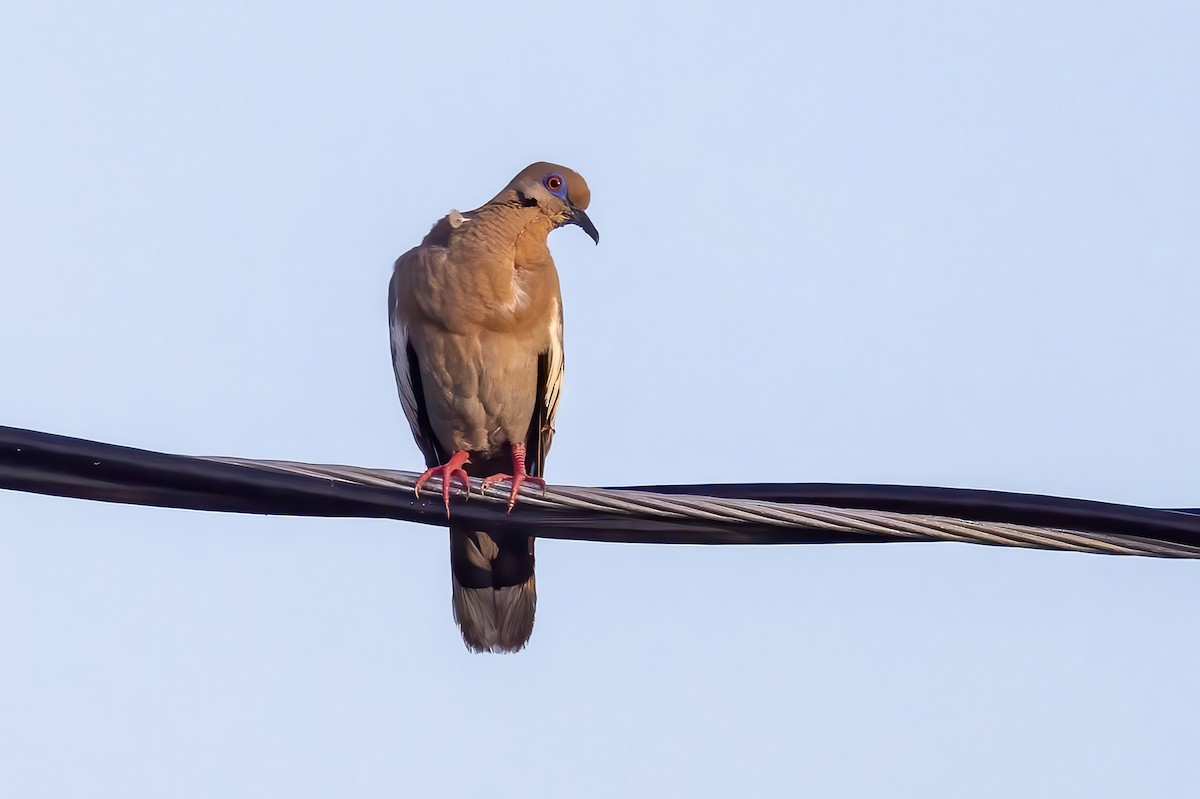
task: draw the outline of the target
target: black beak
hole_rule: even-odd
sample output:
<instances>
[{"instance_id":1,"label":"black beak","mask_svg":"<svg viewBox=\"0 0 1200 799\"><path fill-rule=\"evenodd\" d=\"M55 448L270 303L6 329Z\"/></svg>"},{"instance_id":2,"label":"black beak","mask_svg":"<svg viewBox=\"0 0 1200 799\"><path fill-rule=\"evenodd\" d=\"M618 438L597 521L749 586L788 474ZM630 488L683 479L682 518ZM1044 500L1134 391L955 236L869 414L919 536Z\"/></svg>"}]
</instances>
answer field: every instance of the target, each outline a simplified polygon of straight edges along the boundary
<instances>
[{"instance_id":1,"label":"black beak","mask_svg":"<svg viewBox=\"0 0 1200 799\"><path fill-rule=\"evenodd\" d=\"M567 224L573 224L581 227L598 245L600 234L588 216L583 210L572 207L567 216Z\"/></svg>"}]
</instances>

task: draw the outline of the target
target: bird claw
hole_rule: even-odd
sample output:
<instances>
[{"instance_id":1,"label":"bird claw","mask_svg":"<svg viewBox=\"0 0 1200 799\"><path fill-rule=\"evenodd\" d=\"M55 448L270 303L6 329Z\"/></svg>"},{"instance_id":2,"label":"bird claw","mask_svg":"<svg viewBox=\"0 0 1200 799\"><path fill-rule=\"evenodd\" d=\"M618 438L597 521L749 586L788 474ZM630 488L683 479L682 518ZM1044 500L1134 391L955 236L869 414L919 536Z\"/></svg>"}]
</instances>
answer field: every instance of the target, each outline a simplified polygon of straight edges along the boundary
<instances>
[{"instance_id":1,"label":"bird claw","mask_svg":"<svg viewBox=\"0 0 1200 799\"><path fill-rule=\"evenodd\" d=\"M507 480L512 482L507 508L507 512L511 513L518 499L520 486L527 482L539 486L544 496L546 489L546 481L542 478L519 472L515 475L500 473L495 474L483 479L481 486L481 495L491 486Z\"/></svg>"},{"instance_id":2,"label":"bird claw","mask_svg":"<svg viewBox=\"0 0 1200 799\"><path fill-rule=\"evenodd\" d=\"M414 489L415 494L419 499L421 486L432 477L439 476L442 482L442 496L446 507L447 517L451 516L449 504L451 488L454 480L459 479L463 486L467 499L470 494L470 479L462 466L470 462L468 453L460 451L454 453L446 464L428 469L417 479Z\"/></svg>"}]
</instances>

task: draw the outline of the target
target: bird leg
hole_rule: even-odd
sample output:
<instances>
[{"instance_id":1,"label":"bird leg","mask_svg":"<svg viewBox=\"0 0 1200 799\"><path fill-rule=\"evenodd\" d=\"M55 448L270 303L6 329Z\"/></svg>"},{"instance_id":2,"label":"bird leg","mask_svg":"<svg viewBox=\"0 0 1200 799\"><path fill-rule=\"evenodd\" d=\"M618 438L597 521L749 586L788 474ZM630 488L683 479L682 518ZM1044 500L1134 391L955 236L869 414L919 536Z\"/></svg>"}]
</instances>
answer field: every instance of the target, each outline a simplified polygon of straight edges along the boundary
<instances>
[{"instance_id":1,"label":"bird leg","mask_svg":"<svg viewBox=\"0 0 1200 799\"><path fill-rule=\"evenodd\" d=\"M451 488L454 478L460 479L468 498L470 493L470 482L469 477L462 466L470 462L469 455L466 451L456 451L446 464L428 469L417 479L414 490L417 497L420 498L420 488L427 480L436 475L442 479L442 496L445 503L448 518L450 514L449 501Z\"/></svg>"},{"instance_id":2,"label":"bird leg","mask_svg":"<svg viewBox=\"0 0 1200 799\"><path fill-rule=\"evenodd\" d=\"M520 486L526 482L540 486L544 494L547 485L543 478L530 475L526 472L525 460L526 448L523 444L511 444L513 467L513 474L498 473L485 478L482 482L481 494L491 485L511 479L511 490L509 495L508 512L511 512L517 501Z\"/></svg>"}]
</instances>

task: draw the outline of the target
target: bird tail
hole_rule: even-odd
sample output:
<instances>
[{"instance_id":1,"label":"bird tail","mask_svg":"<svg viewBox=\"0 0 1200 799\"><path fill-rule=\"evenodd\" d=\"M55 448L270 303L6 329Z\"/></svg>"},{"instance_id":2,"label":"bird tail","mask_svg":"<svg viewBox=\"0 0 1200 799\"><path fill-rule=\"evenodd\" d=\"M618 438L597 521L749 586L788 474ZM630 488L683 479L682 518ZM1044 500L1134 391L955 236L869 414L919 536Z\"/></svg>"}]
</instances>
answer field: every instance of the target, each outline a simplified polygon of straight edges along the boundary
<instances>
[{"instance_id":1,"label":"bird tail","mask_svg":"<svg viewBox=\"0 0 1200 799\"><path fill-rule=\"evenodd\" d=\"M466 645L473 652L516 652L523 648L531 638L536 608L536 593L534 567L534 538L519 534L489 534L451 525L450 533L454 616Z\"/></svg>"}]
</instances>

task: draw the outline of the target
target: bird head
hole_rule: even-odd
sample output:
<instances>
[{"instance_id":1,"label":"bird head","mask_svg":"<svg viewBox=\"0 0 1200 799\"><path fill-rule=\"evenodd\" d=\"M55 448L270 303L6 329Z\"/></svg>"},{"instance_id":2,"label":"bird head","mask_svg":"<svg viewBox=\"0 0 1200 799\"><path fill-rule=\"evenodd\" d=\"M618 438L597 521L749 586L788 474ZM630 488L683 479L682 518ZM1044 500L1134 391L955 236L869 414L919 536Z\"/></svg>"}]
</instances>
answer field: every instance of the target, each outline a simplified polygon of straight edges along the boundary
<instances>
[{"instance_id":1,"label":"bird head","mask_svg":"<svg viewBox=\"0 0 1200 799\"><path fill-rule=\"evenodd\" d=\"M590 200L590 191L585 181L579 174L568 168L545 162L538 162L527 167L516 176L496 199L500 200L509 192L513 192L519 202L525 205L534 205L552 221L555 227L573 224L579 226L598 244L600 234L586 213Z\"/></svg>"}]
</instances>

